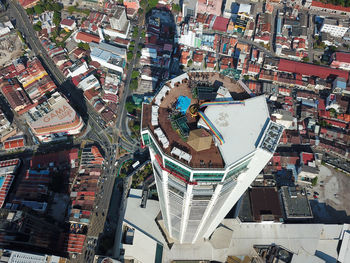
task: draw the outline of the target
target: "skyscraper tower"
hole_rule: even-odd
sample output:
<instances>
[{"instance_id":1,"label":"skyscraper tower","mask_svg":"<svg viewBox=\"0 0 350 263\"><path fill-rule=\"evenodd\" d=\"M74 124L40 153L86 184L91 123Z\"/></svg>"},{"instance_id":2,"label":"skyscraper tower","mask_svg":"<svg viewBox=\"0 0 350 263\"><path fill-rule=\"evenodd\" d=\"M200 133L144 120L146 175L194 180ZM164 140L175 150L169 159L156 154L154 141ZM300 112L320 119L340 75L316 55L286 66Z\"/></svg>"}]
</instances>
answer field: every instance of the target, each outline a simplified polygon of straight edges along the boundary
<instances>
[{"instance_id":1,"label":"skyscraper tower","mask_svg":"<svg viewBox=\"0 0 350 263\"><path fill-rule=\"evenodd\" d=\"M234 81L217 73L206 73L190 72L179 76L167 82L158 93L150 104L144 104L142 110L142 125L141 133L143 142L149 148L159 199L160 207L165 227L170 237L177 240L181 243L194 243L200 239L209 237L271 158L277 146L283 131L283 127L271 121L266 101L264 96L250 97L247 88Z\"/></svg>"}]
</instances>

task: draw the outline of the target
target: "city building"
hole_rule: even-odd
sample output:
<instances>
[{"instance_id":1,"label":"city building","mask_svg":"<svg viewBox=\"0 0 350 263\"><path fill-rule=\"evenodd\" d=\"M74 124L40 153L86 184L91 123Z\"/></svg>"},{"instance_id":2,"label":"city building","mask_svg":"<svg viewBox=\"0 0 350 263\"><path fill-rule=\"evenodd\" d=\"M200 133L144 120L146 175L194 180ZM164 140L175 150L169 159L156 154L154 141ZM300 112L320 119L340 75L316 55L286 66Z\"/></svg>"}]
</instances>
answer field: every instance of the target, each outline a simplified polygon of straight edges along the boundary
<instances>
[{"instance_id":1,"label":"city building","mask_svg":"<svg viewBox=\"0 0 350 263\"><path fill-rule=\"evenodd\" d=\"M67 31L71 31L75 29L76 27L76 22L72 19L63 19L60 24L60 27L66 30Z\"/></svg>"},{"instance_id":2,"label":"city building","mask_svg":"<svg viewBox=\"0 0 350 263\"><path fill-rule=\"evenodd\" d=\"M117 245L116 251L123 250L122 259L143 262L182 262L185 258L186 261L223 262L266 262L267 257L271 252L263 253L262 249L273 246L282 248L289 251L287 259L293 259L288 261L282 259L283 254L272 254L271 258L276 262L303 263L314 263L337 262L346 263L348 258L349 236L349 224L295 223L285 223L280 220L280 211L284 209L279 207L280 200L276 195L274 188L270 187L267 194L263 194L264 200L260 200L259 193L255 199L258 203L256 208L270 209L276 220L274 222L268 220L260 222L259 218L246 221L235 218L226 218L221 221L221 225L215 230L208 240L203 240L191 245L178 243L166 237L165 233L161 231L161 224L154 219L160 217L160 210L158 201L150 199L147 200L146 208L142 208L143 196L141 189L131 189L126 202L126 209L121 234L121 243ZM243 258L244 254L253 257L253 261L231 261L236 258ZM241 210L252 209L241 204ZM261 211L266 215L267 211ZM265 190L257 190L260 192ZM245 194L249 198L249 195Z\"/></svg>"},{"instance_id":3,"label":"city building","mask_svg":"<svg viewBox=\"0 0 350 263\"><path fill-rule=\"evenodd\" d=\"M97 35L96 35L81 31L78 32L78 33L74 35L74 39L76 42L91 43L93 42L98 43L100 42L100 37Z\"/></svg>"},{"instance_id":4,"label":"city building","mask_svg":"<svg viewBox=\"0 0 350 263\"><path fill-rule=\"evenodd\" d=\"M197 0L197 13L214 15L215 16L220 16L221 14L221 9L223 1L221 0Z\"/></svg>"},{"instance_id":5,"label":"city building","mask_svg":"<svg viewBox=\"0 0 350 263\"><path fill-rule=\"evenodd\" d=\"M286 186L282 186L280 190L280 194L283 206L284 217L286 221L298 221L309 220L313 218L313 214L311 208L305 189L298 187Z\"/></svg>"},{"instance_id":6,"label":"city building","mask_svg":"<svg viewBox=\"0 0 350 263\"><path fill-rule=\"evenodd\" d=\"M345 7L340 5L336 5L328 3L327 4L319 1L311 0L309 0L305 2L309 2L311 1L310 10L315 11L323 11L333 12L339 15L345 14L348 15L350 14L350 7Z\"/></svg>"},{"instance_id":7,"label":"city building","mask_svg":"<svg viewBox=\"0 0 350 263\"><path fill-rule=\"evenodd\" d=\"M0 246L5 249L30 251L38 253L58 254L62 253L62 243L61 233L64 231L59 226L55 225L52 221L50 222L43 218L33 214L31 212L27 212L20 210L14 210L1 208L0 211Z\"/></svg>"},{"instance_id":8,"label":"city building","mask_svg":"<svg viewBox=\"0 0 350 263\"><path fill-rule=\"evenodd\" d=\"M12 159L10 160L0 161L0 208L2 208L5 202L8 192L9 191L15 176L16 175L18 170L21 163L21 159Z\"/></svg>"},{"instance_id":9,"label":"city building","mask_svg":"<svg viewBox=\"0 0 350 263\"><path fill-rule=\"evenodd\" d=\"M137 13L140 7L140 5L139 0L124 0L123 3L123 4L126 8L126 12L128 17L131 18L133 18Z\"/></svg>"},{"instance_id":10,"label":"city building","mask_svg":"<svg viewBox=\"0 0 350 263\"><path fill-rule=\"evenodd\" d=\"M130 27L130 22L127 18L126 11L125 7L121 5L117 5L116 7L115 5L115 10L111 17L109 18L110 26L111 27L105 27L103 30L104 33L112 37L117 37L125 39L127 38Z\"/></svg>"},{"instance_id":11,"label":"city building","mask_svg":"<svg viewBox=\"0 0 350 263\"><path fill-rule=\"evenodd\" d=\"M197 9L198 1L196 0L184 0L182 6L182 13L184 18L192 17L196 17L197 15Z\"/></svg>"},{"instance_id":12,"label":"city building","mask_svg":"<svg viewBox=\"0 0 350 263\"><path fill-rule=\"evenodd\" d=\"M80 133L83 129L85 125L81 118L69 104L66 99L57 92L53 94L52 93L51 97L42 103L35 107L30 109L25 115L26 120L34 135L42 142L47 142L56 140L64 138L68 135L76 135Z\"/></svg>"},{"instance_id":13,"label":"city building","mask_svg":"<svg viewBox=\"0 0 350 263\"><path fill-rule=\"evenodd\" d=\"M1 262L4 263L66 263L67 259L62 257L51 255L37 254L31 253L27 253L19 251L9 250L5 249L1 249L0 252L1 258Z\"/></svg>"},{"instance_id":14,"label":"city building","mask_svg":"<svg viewBox=\"0 0 350 263\"><path fill-rule=\"evenodd\" d=\"M283 131L283 127L271 121L264 96L251 97L242 86L231 79L217 73L189 72L168 81L157 94L151 104L143 104L142 113L142 135L143 143L149 147L162 214L163 223L170 237L182 243L194 243L203 238L208 238L273 155ZM197 94L195 99L192 95L191 90ZM200 79L207 82L204 86Z\"/></svg>"},{"instance_id":15,"label":"city building","mask_svg":"<svg viewBox=\"0 0 350 263\"><path fill-rule=\"evenodd\" d=\"M18 60L13 63L16 68L17 72L17 79L21 84L23 88L33 102L37 102L41 97L45 95L45 93L53 91L56 87L56 86L42 65L38 58L33 59L28 61L25 66L23 61Z\"/></svg>"},{"instance_id":16,"label":"city building","mask_svg":"<svg viewBox=\"0 0 350 263\"><path fill-rule=\"evenodd\" d=\"M125 7L123 6L118 5L115 10L112 17L110 19L110 23L112 28L116 30L123 31L127 26L128 28L128 20L126 14Z\"/></svg>"},{"instance_id":17,"label":"city building","mask_svg":"<svg viewBox=\"0 0 350 263\"><path fill-rule=\"evenodd\" d=\"M320 31L323 32L327 33L334 37L343 37L348 30L349 28L349 22L342 22L336 19L326 18L324 20Z\"/></svg>"},{"instance_id":18,"label":"city building","mask_svg":"<svg viewBox=\"0 0 350 263\"><path fill-rule=\"evenodd\" d=\"M96 77L92 74L86 77L82 80L79 83L77 87L83 90L84 91L95 88L96 90L100 88L100 84Z\"/></svg>"},{"instance_id":19,"label":"city building","mask_svg":"<svg viewBox=\"0 0 350 263\"><path fill-rule=\"evenodd\" d=\"M24 9L26 9L34 7L40 0L20 0L19 3Z\"/></svg>"},{"instance_id":20,"label":"city building","mask_svg":"<svg viewBox=\"0 0 350 263\"><path fill-rule=\"evenodd\" d=\"M334 52L332 55L332 61L330 66L334 68L339 68L341 69L350 71L350 53L340 52Z\"/></svg>"},{"instance_id":21,"label":"city building","mask_svg":"<svg viewBox=\"0 0 350 263\"><path fill-rule=\"evenodd\" d=\"M125 66L126 60L126 50L125 48L121 48L105 43L95 44L97 43L90 43L90 47L91 51L90 56L92 61L94 61L98 62L101 66L114 70L123 74Z\"/></svg>"},{"instance_id":22,"label":"city building","mask_svg":"<svg viewBox=\"0 0 350 263\"><path fill-rule=\"evenodd\" d=\"M6 81L1 81L0 86L1 92L8 102L11 107L14 111L18 112L26 108L31 105L31 102L24 90L21 88L19 84L13 84L9 83Z\"/></svg>"},{"instance_id":23,"label":"city building","mask_svg":"<svg viewBox=\"0 0 350 263\"><path fill-rule=\"evenodd\" d=\"M77 76L81 74L83 74L89 70L88 66L86 62L81 60L77 60L69 69L68 67L68 77L72 77L72 78Z\"/></svg>"},{"instance_id":24,"label":"city building","mask_svg":"<svg viewBox=\"0 0 350 263\"><path fill-rule=\"evenodd\" d=\"M17 131L16 127L10 123L1 109L0 110L0 142L4 142L5 141L12 136L16 135Z\"/></svg>"}]
</instances>

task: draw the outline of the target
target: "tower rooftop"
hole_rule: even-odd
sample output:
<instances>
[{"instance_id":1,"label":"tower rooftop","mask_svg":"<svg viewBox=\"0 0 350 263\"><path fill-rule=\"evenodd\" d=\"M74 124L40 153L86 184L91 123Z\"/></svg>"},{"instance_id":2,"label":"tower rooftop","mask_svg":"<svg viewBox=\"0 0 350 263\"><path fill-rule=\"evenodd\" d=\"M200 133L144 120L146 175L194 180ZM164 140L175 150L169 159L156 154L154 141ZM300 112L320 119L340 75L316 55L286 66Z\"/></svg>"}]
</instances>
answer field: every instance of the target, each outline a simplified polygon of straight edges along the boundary
<instances>
[{"instance_id":1,"label":"tower rooftop","mask_svg":"<svg viewBox=\"0 0 350 263\"><path fill-rule=\"evenodd\" d=\"M160 149L166 154L193 168L225 168L252 152L256 149L269 121L269 113L264 96L251 97L240 84L232 79L215 72L189 72L168 81L158 93L150 104L143 104L142 121L142 130L148 129L153 136ZM210 147L201 147L205 150L192 149L193 143L188 142L189 134L201 127L206 129L213 137ZM188 97L191 105L183 115L184 110L177 107L179 97ZM208 138L203 135L203 140L208 146ZM197 110L191 111L192 106Z\"/></svg>"},{"instance_id":2,"label":"tower rooftop","mask_svg":"<svg viewBox=\"0 0 350 263\"><path fill-rule=\"evenodd\" d=\"M218 105L212 105L207 107L204 112L207 117L221 134L224 140L223 144L217 143L217 144L224 161L227 165L232 164L256 150L263 133L269 121L269 113L264 95L243 100L241 105L234 104ZM201 118L199 121L199 125L206 127L207 126Z\"/></svg>"}]
</instances>

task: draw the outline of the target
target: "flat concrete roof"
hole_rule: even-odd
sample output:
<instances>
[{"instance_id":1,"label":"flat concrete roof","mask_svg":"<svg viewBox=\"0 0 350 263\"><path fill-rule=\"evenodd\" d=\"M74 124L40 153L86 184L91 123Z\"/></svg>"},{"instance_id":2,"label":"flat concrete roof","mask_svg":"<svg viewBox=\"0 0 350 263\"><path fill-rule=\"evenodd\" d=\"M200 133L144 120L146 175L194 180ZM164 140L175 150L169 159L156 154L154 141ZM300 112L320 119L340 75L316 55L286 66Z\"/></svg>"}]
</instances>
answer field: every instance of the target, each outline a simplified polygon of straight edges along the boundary
<instances>
[{"instance_id":1,"label":"flat concrete roof","mask_svg":"<svg viewBox=\"0 0 350 263\"><path fill-rule=\"evenodd\" d=\"M344 231L348 231L350 228L349 224L339 225L311 224L290 224L274 223L270 224L258 223L240 223L235 219L224 219L221 226L215 230L209 241L199 240L194 244L180 244L175 242L171 248L169 249L155 221L156 217L160 211L158 201L148 199L146 208L141 208L141 190L131 189L127 202L127 206L124 221L128 225L136 229L134 237L134 246L124 245L129 252L138 251L147 247L153 252L155 248L154 244L159 240L163 245L163 258L162 262L170 262L174 260L214 260L222 262L226 261L228 255L248 255L254 250L253 245L268 245L275 244L283 247L298 255L294 258L296 263L302 262L302 259L313 259L309 262L322 262L313 257L309 258L306 255L315 255L324 260L330 257L337 259L337 247ZM147 259L154 258L153 255ZM144 243L149 241L149 245Z\"/></svg>"},{"instance_id":2,"label":"flat concrete roof","mask_svg":"<svg viewBox=\"0 0 350 263\"><path fill-rule=\"evenodd\" d=\"M35 129L37 128L41 128L63 124L69 123L73 122L76 116L76 112L63 97L60 98L57 98L55 103L51 105L50 105L52 110L41 117L35 121L34 121L29 125Z\"/></svg>"},{"instance_id":3,"label":"flat concrete roof","mask_svg":"<svg viewBox=\"0 0 350 263\"><path fill-rule=\"evenodd\" d=\"M147 202L146 208L141 208L141 204L142 190L140 189L131 189L127 201L127 206L124 218L124 221L131 225L136 227L154 240L160 243L165 244L165 240L162 235L161 232L156 223L155 220L160 211L159 202L155 200L148 199Z\"/></svg>"},{"instance_id":4,"label":"flat concrete roof","mask_svg":"<svg viewBox=\"0 0 350 263\"><path fill-rule=\"evenodd\" d=\"M207 117L213 124L223 137L224 142L221 146L218 142L218 145L220 152L225 162L226 166L234 163L256 150L260 138L266 127L266 124L269 120L269 113L265 96L263 95L244 100L244 106L235 104L221 105L212 105L207 107L204 112ZM202 119L199 123L203 124Z\"/></svg>"}]
</instances>

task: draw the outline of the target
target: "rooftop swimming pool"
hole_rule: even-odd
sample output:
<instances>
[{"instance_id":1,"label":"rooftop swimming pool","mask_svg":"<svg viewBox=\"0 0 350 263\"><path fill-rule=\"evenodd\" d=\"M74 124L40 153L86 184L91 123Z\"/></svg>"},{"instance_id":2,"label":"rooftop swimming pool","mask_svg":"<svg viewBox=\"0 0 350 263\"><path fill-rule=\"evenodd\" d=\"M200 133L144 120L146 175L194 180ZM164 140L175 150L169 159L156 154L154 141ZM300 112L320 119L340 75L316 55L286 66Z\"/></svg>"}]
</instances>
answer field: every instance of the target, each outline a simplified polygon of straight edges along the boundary
<instances>
[{"instance_id":1,"label":"rooftop swimming pool","mask_svg":"<svg viewBox=\"0 0 350 263\"><path fill-rule=\"evenodd\" d=\"M5 180L5 176L0 176L0 189L1 189Z\"/></svg>"}]
</instances>

